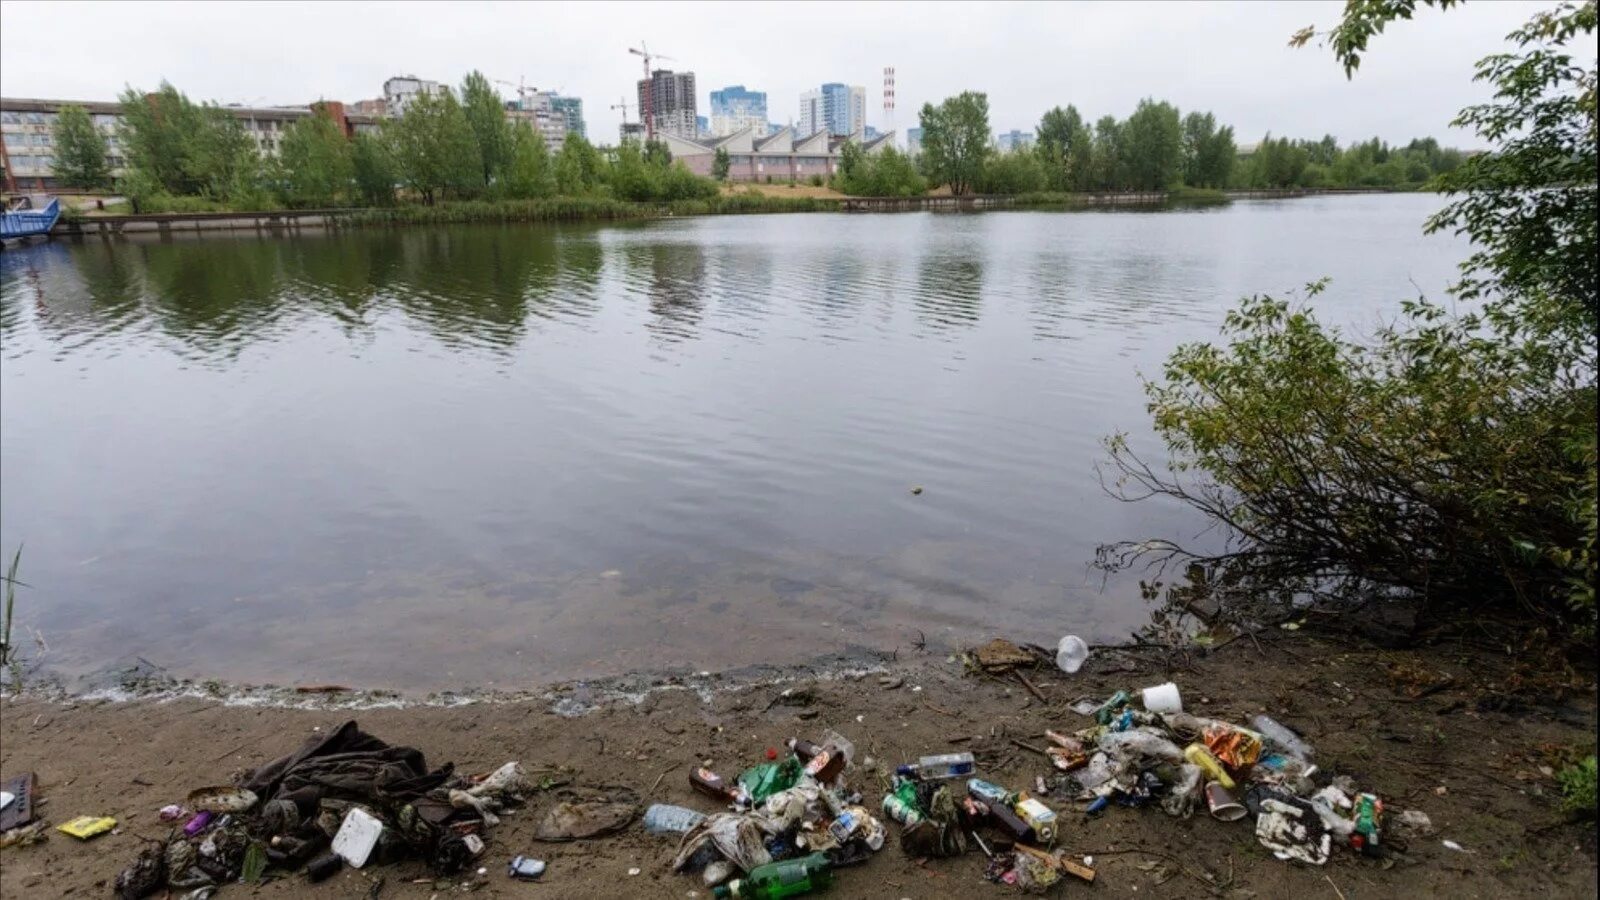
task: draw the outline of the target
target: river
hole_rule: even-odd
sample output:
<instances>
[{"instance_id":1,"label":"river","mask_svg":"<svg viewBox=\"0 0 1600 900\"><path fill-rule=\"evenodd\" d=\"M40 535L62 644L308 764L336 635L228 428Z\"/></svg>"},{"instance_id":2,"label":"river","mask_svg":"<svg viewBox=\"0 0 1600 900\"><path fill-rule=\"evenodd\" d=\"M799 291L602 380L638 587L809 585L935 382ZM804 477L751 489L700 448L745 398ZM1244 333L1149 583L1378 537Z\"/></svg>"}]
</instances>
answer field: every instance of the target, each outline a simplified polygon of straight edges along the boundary
<instances>
[{"instance_id":1,"label":"river","mask_svg":"<svg viewBox=\"0 0 1600 900\"><path fill-rule=\"evenodd\" d=\"M1065 632L1114 641L1149 620L1136 577L1105 579L1088 567L1098 543L1133 537L1194 539L1205 523L1173 505L1118 503L1095 475L1103 436L1124 429L1141 454L1160 461L1139 384L1179 342L1209 339L1237 297L1333 279L1315 306L1353 334L1369 332L1420 291L1440 297L1467 249L1464 239L1421 232L1440 199L1425 194L1248 201L1208 209L1136 212L726 216L602 226L479 226L40 244L0 252L0 551L22 546L17 636L27 651L69 677L140 658L181 675L263 683L332 682L411 689L526 686L543 680L672 668L715 669L930 643L952 646L999 633L1052 645Z\"/></svg>"}]
</instances>

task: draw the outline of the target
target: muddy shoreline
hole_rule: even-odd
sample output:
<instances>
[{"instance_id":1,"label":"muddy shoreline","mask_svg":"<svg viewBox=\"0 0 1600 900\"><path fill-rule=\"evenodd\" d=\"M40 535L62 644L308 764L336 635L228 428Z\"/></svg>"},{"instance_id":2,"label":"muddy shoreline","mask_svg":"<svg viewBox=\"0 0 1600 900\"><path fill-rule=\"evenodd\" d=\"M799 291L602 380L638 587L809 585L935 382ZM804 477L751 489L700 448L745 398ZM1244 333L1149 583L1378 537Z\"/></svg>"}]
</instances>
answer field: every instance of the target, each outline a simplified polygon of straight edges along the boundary
<instances>
[{"instance_id":1,"label":"muddy shoreline","mask_svg":"<svg viewBox=\"0 0 1600 900\"><path fill-rule=\"evenodd\" d=\"M1395 896L1593 896L1597 873L1593 825L1565 822L1551 768L1562 748L1594 746L1595 698L1593 680L1533 685L1504 651L1443 646L1397 652L1333 637L1284 633L1259 642L1238 639L1214 651L1100 650L1075 677L1044 668L1029 676L1044 701L1016 681L972 676L946 652L846 655L799 667L753 667L721 673L677 672L559 683L528 691L406 695L382 691L323 694L172 680L147 670L83 694L45 688L0 700L0 776L34 771L52 825L82 814L115 816L119 831L82 843L56 832L44 844L0 850L0 896L102 896L145 839L166 834L155 811L202 784L217 783L293 749L307 735L354 717L366 731L467 771L487 771L508 760L565 770L576 783L629 785L645 799L713 811L687 784L687 771L707 760L730 777L787 738L838 730L887 768L926 753L966 748L978 757L980 775L1015 788L1048 771L1034 747L1045 728L1078 729L1087 723L1067 706L1076 699L1173 679L1194 713L1242 722L1262 710L1300 730L1316 746L1319 762L1383 797L1392 810L1419 809L1431 818L1437 833L1406 838L1404 852L1379 863L1339 849L1324 868L1280 862L1256 842L1249 824L1173 818L1152 807L1086 815L1080 802L1054 801L1063 821L1058 847L1095 858L1096 883L1056 887L1055 894L1095 891L1158 897ZM668 871L676 841L647 834L637 825L614 837L563 844L533 842L533 826L549 800L539 797L492 833L478 896L707 897L700 879ZM840 871L828 897L1002 897L1017 890L984 882L982 854L918 864L904 857L893 840L866 864ZM294 875L254 888L227 885L217 896L360 897L382 876L384 897L445 897L463 888L429 881L421 863L345 872L315 886ZM534 854L550 863L540 883L506 879L504 862L516 854ZM857 772L852 779L874 805L882 796L882 775Z\"/></svg>"}]
</instances>

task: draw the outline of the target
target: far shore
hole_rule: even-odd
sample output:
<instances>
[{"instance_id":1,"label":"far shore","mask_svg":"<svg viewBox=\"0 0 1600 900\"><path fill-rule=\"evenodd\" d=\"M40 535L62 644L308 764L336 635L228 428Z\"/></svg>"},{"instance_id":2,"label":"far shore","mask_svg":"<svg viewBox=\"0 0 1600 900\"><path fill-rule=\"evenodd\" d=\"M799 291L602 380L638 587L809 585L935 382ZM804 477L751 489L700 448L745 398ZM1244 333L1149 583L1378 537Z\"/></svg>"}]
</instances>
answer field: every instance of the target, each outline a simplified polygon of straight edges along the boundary
<instances>
[{"instance_id":1,"label":"far shore","mask_svg":"<svg viewBox=\"0 0 1600 900\"><path fill-rule=\"evenodd\" d=\"M1313 196L1392 193L1386 189L1184 190L1160 192L1049 193L1014 195L950 195L947 191L914 197L849 197L825 187L786 185L731 185L716 199L637 204L600 198L556 198L527 201L446 201L430 206L417 204L372 208L290 209L135 214L89 210L61 217L50 237L70 237L227 231L290 232L305 229L442 224L550 222L602 222L717 215L825 212L976 211L995 209L1043 209L1080 210L1218 205L1241 199L1286 199Z\"/></svg>"}]
</instances>

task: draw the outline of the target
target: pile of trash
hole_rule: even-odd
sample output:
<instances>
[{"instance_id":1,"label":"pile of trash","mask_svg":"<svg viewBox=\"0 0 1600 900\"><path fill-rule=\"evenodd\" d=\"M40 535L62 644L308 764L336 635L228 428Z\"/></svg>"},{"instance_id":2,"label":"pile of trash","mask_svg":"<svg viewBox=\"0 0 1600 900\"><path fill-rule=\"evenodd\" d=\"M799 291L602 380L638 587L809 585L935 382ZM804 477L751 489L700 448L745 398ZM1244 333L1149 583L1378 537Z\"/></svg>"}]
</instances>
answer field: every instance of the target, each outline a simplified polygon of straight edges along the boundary
<instances>
[{"instance_id":1,"label":"pile of trash","mask_svg":"<svg viewBox=\"0 0 1600 900\"><path fill-rule=\"evenodd\" d=\"M682 834L671 868L678 873L699 873L716 897L790 896L831 884L833 870L866 861L884 845L888 831L864 804L862 795L848 786L845 775L854 765L856 751L851 741L830 730L820 744L796 738L788 741L786 754L769 748L766 761L747 769L731 783L707 768L697 768L688 775L691 788L723 805L724 811L706 814L685 807L656 804L645 811L645 829L656 834Z\"/></svg>"},{"instance_id":2,"label":"pile of trash","mask_svg":"<svg viewBox=\"0 0 1600 900\"><path fill-rule=\"evenodd\" d=\"M1327 778L1313 761L1314 750L1301 736L1265 715L1254 716L1248 727L1184 712L1179 688L1171 682L1142 690L1140 709L1126 690L1102 701L1080 700L1073 711L1093 719L1095 724L1069 734L1047 731L1047 753L1058 774L1050 792L1089 802L1086 811L1094 815L1113 803L1131 808L1154 804L1172 816L1189 817L1202 802L1216 820L1232 822L1254 815L1256 839L1281 859L1324 865L1337 842L1369 856L1380 856L1384 845L1384 804L1375 794L1358 792L1348 777Z\"/></svg>"},{"instance_id":3,"label":"pile of trash","mask_svg":"<svg viewBox=\"0 0 1600 900\"><path fill-rule=\"evenodd\" d=\"M843 736L828 731L821 744L792 738L787 755L769 749L767 761L747 769L732 784L705 767L689 773L694 790L725 805L725 811L707 815L684 807L655 804L646 811L644 824L654 834L682 834L672 868L679 873L699 873L716 897L787 897L808 893L831 884L834 870L866 861L887 842L885 819L900 825L900 850L916 860L960 856L976 845L989 859L988 874L993 880L1040 892L1069 874L1093 882L1093 869L1051 848L1056 840L1056 813L1036 797L977 779L974 755L964 752L933 755L897 767L880 805L883 820L874 815L861 794L846 783L845 774L854 767L855 747Z\"/></svg>"},{"instance_id":4,"label":"pile of trash","mask_svg":"<svg viewBox=\"0 0 1600 900\"><path fill-rule=\"evenodd\" d=\"M518 762L510 762L485 777L458 776L450 763L431 771L419 749L389 745L348 721L329 734L312 736L298 750L246 774L235 785L194 790L183 803L163 807L159 817L173 826L165 840L154 841L115 879L116 896L134 900L167 890L202 899L229 882L258 883L278 871L303 870L309 881L325 880L346 865L356 867L410 860L423 860L439 877L455 876L484 853L486 832L500 822L497 814L520 803L530 787ZM636 807L628 807L616 829L631 822Z\"/></svg>"}]
</instances>

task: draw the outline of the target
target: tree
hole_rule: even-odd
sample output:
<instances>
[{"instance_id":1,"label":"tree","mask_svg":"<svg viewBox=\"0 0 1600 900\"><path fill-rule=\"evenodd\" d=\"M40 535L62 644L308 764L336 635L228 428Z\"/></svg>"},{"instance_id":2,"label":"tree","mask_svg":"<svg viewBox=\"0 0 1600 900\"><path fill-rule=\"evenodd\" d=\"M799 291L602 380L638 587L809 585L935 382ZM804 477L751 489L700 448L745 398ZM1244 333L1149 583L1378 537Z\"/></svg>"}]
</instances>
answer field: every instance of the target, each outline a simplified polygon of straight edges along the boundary
<instances>
[{"instance_id":1,"label":"tree","mask_svg":"<svg viewBox=\"0 0 1600 900\"><path fill-rule=\"evenodd\" d=\"M511 163L513 134L500 96L482 72L473 71L464 78L461 90L463 111L470 128L475 146L483 186L488 187L505 172Z\"/></svg>"},{"instance_id":2,"label":"tree","mask_svg":"<svg viewBox=\"0 0 1600 900\"><path fill-rule=\"evenodd\" d=\"M1128 186L1136 190L1159 191L1172 187L1181 179L1183 156L1183 130L1177 108L1168 103L1146 99L1140 101L1135 111L1123 126L1124 136L1123 146Z\"/></svg>"},{"instance_id":3,"label":"tree","mask_svg":"<svg viewBox=\"0 0 1600 900\"><path fill-rule=\"evenodd\" d=\"M152 190L177 195L197 193L199 187L191 181L185 165L189 137L201 127L199 109L169 83L163 82L156 93L146 95L131 87L126 88L120 98L123 113L119 130L126 166L134 181Z\"/></svg>"},{"instance_id":4,"label":"tree","mask_svg":"<svg viewBox=\"0 0 1600 900\"><path fill-rule=\"evenodd\" d=\"M865 153L852 141L846 143L842 149L839 170L834 177L834 188L845 194L855 196L918 196L926 192L927 185L910 158L889 144L872 153Z\"/></svg>"},{"instance_id":5,"label":"tree","mask_svg":"<svg viewBox=\"0 0 1600 900\"><path fill-rule=\"evenodd\" d=\"M1035 151L1045 169L1049 189L1057 191L1082 190L1087 177L1092 144L1092 135L1075 106L1070 105L1064 110L1058 106L1046 112L1038 124Z\"/></svg>"},{"instance_id":6,"label":"tree","mask_svg":"<svg viewBox=\"0 0 1600 900\"><path fill-rule=\"evenodd\" d=\"M356 172L351 143L328 115L318 112L293 123L281 139L278 159L283 173L285 198L291 206L318 207L334 205L348 196Z\"/></svg>"},{"instance_id":7,"label":"tree","mask_svg":"<svg viewBox=\"0 0 1600 900\"><path fill-rule=\"evenodd\" d=\"M1216 186L1208 182L1208 174L1205 170L1205 157L1217 131L1214 116L1210 113L1190 112L1183 120L1183 182L1190 187L1207 187Z\"/></svg>"},{"instance_id":8,"label":"tree","mask_svg":"<svg viewBox=\"0 0 1600 900\"><path fill-rule=\"evenodd\" d=\"M1463 232L1475 248L1454 291L1464 312L1424 299L1405 303L1400 318L1361 344L1321 325L1308 307L1267 297L1250 298L1227 317L1227 345L1187 344L1169 358L1162 381L1145 384L1155 424L1173 455L1165 476L1139 461L1119 436L1108 442L1125 496L1160 495L1187 503L1227 529L1231 545L1220 555L1190 555L1170 543L1108 546L1101 561L1114 567L1140 557L1190 558L1209 583L1252 595L1299 596L1336 609L1401 597L1418 602L1418 623L1496 614L1503 625L1540 628L1592 648L1595 632L1597 417L1597 180L1594 39L1596 6L1565 3L1535 15L1509 38L1515 48L1479 61L1477 77L1495 88L1491 101L1462 110L1455 124L1473 128L1492 148L1437 179L1453 199L1425 227ZM1328 39L1348 74L1354 74L1369 39L1395 18L1409 18L1418 5L1410 0L1353 1ZM1400 170L1432 150L1412 154L1371 142L1345 151L1364 165ZM1295 162L1282 140L1263 142L1269 178Z\"/></svg>"},{"instance_id":9,"label":"tree","mask_svg":"<svg viewBox=\"0 0 1600 900\"><path fill-rule=\"evenodd\" d=\"M392 148L384 135L357 134L352 144L352 170L355 188L363 203L372 206L387 206L393 204L395 197L395 186L399 178Z\"/></svg>"},{"instance_id":10,"label":"tree","mask_svg":"<svg viewBox=\"0 0 1600 900\"><path fill-rule=\"evenodd\" d=\"M711 170L712 177L719 182L724 182L728 180L731 164L730 157L725 147L720 146L716 148Z\"/></svg>"},{"instance_id":11,"label":"tree","mask_svg":"<svg viewBox=\"0 0 1600 900\"><path fill-rule=\"evenodd\" d=\"M93 123L87 109L78 105L64 105L58 112L54 128L55 162L53 168L57 180L64 185L84 189L95 189L107 186L110 181L110 172L107 160L107 141Z\"/></svg>"},{"instance_id":12,"label":"tree","mask_svg":"<svg viewBox=\"0 0 1600 900\"><path fill-rule=\"evenodd\" d=\"M967 193L982 175L984 163L990 152L987 96L983 93L967 91L945 100L936 107L925 103L919 116L922 131L922 162L932 181L949 185L953 194L959 195Z\"/></svg>"},{"instance_id":13,"label":"tree","mask_svg":"<svg viewBox=\"0 0 1600 900\"><path fill-rule=\"evenodd\" d=\"M581 134L569 133L566 137L561 151L557 157L555 167L558 193L564 196L577 196L592 193L601 186L603 161L595 148ZM624 145L637 142L623 142Z\"/></svg>"},{"instance_id":14,"label":"tree","mask_svg":"<svg viewBox=\"0 0 1600 900\"><path fill-rule=\"evenodd\" d=\"M522 124L512 126L512 152L510 165L503 179L502 191L505 196L517 199L547 198L555 194L556 184L554 165L543 136L530 125Z\"/></svg>"},{"instance_id":15,"label":"tree","mask_svg":"<svg viewBox=\"0 0 1600 900\"><path fill-rule=\"evenodd\" d=\"M401 117L391 123L391 136L398 170L405 182L431 205L439 194L449 192L459 196L469 196L482 186L481 158L471 127L461 106L448 91L438 94L424 92L417 95Z\"/></svg>"},{"instance_id":16,"label":"tree","mask_svg":"<svg viewBox=\"0 0 1600 900\"><path fill-rule=\"evenodd\" d=\"M1125 184L1125 166L1123 160L1123 137L1121 124L1114 117L1107 115L1096 122L1085 185L1087 189L1104 191L1121 189Z\"/></svg>"}]
</instances>

